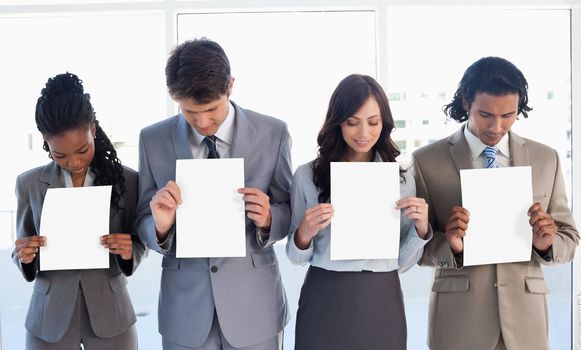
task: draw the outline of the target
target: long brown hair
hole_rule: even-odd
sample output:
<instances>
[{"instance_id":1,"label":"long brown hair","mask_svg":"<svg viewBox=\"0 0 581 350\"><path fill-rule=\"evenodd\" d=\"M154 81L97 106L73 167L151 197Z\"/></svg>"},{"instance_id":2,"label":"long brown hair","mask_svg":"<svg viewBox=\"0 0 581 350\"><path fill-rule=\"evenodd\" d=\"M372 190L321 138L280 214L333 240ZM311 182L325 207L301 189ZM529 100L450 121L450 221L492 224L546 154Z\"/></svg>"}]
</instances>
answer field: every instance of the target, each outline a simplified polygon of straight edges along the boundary
<instances>
[{"instance_id":1,"label":"long brown hair","mask_svg":"<svg viewBox=\"0 0 581 350\"><path fill-rule=\"evenodd\" d=\"M398 148L391 138L391 133L394 127L394 122L387 97L380 85L371 77L366 75L352 74L343 79L334 91L330 101L324 124L317 137L318 149L318 155L313 164L313 180L320 193L318 198L320 203L328 202L330 195L330 162L343 161L349 146L344 141L341 130L341 123L354 115L370 97L374 97L379 105L382 122L382 129L378 140L371 150L377 153L384 162L395 162L400 152ZM404 182L403 174L404 170L400 168L400 176Z\"/></svg>"}]
</instances>

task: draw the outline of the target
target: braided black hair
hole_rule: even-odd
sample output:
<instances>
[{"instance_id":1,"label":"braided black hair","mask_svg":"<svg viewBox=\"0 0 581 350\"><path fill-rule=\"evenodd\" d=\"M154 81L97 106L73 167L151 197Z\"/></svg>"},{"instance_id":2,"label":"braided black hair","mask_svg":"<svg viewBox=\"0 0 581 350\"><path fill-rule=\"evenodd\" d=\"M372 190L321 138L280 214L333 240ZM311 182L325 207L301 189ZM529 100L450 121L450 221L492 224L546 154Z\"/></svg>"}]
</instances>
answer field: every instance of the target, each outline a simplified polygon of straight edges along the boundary
<instances>
[{"instance_id":1,"label":"braided black hair","mask_svg":"<svg viewBox=\"0 0 581 350\"><path fill-rule=\"evenodd\" d=\"M113 185L111 204L118 211L120 197L126 190L123 174L123 167L111 142L100 126L90 101L90 95L84 92L82 81L74 74L67 72L48 79L46 85L42 90L36 106L35 119L38 130L45 136L53 136L61 134L69 130L85 126L95 126L96 131L95 140L95 151L91 165L91 170L95 176L94 185ZM48 143L44 141L43 148L51 157Z\"/></svg>"}]
</instances>

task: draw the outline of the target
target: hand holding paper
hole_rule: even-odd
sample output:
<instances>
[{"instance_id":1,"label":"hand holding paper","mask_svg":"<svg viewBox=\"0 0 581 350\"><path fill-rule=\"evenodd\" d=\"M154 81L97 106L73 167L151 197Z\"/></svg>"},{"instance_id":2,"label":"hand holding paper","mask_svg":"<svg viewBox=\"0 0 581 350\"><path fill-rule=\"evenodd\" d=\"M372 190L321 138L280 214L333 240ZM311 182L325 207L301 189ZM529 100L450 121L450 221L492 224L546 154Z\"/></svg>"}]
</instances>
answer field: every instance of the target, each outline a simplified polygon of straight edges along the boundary
<instances>
[{"instance_id":1,"label":"hand holding paper","mask_svg":"<svg viewBox=\"0 0 581 350\"><path fill-rule=\"evenodd\" d=\"M396 204L396 209L402 209L404 215L414 222L417 234L420 238L424 239L429 230L428 215L428 205L423 198L420 198L412 196L407 197L399 200Z\"/></svg>"},{"instance_id":2,"label":"hand holding paper","mask_svg":"<svg viewBox=\"0 0 581 350\"><path fill-rule=\"evenodd\" d=\"M445 227L445 237L449 243L454 253L457 254L462 253L464 248L463 243L463 238L466 234L468 228L469 218L470 213L465 208L458 206L454 206L449 217Z\"/></svg>"},{"instance_id":3,"label":"hand holding paper","mask_svg":"<svg viewBox=\"0 0 581 350\"><path fill-rule=\"evenodd\" d=\"M120 255L122 259L126 260L130 260L132 257L132 249L133 245L132 242L131 235L126 233L116 233L114 234L105 235L101 237L101 243L105 248L109 249L109 253Z\"/></svg>"},{"instance_id":4,"label":"hand holding paper","mask_svg":"<svg viewBox=\"0 0 581 350\"><path fill-rule=\"evenodd\" d=\"M268 230L271 225L270 199L271 198L259 189L255 188L242 188L237 191L243 195L243 199L245 202L245 209L247 212L247 216L254 222L257 227Z\"/></svg>"},{"instance_id":5,"label":"hand holding paper","mask_svg":"<svg viewBox=\"0 0 581 350\"><path fill-rule=\"evenodd\" d=\"M170 180L165 186L157 191L150 202L150 206L156 229L156 232L159 240L164 240L170 229L176 222L176 212L177 208L181 203L181 192L179 187L176 182Z\"/></svg>"},{"instance_id":6,"label":"hand holding paper","mask_svg":"<svg viewBox=\"0 0 581 350\"><path fill-rule=\"evenodd\" d=\"M298 229L294 238L297 247L304 250L308 248L313 237L317 235L319 232L330 224L334 211L332 204L326 203L321 203L305 210L304 218Z\"/></svg>"},{"instance_id":7,"label":"hand holding paper","mask_svg":"<svg viewBox=\"0 0 581 350\"><path fill-rule=\"evenodd\" d=\"M557 227L554 221L550 215L542 210L540 202L536 202L528 209L528 214L530 218L529 222L532 228L533 234L533 245L539 252L545 252L552 246L554 237L557 232Z\"/></svg>"},{"instance_id":8,"label":"hand holding paper","mask_svg":"<svg viewBox=\"0 0 581 350\"><path fill-rule=\"evenodd\" d=\"M46 237L42 236L29 236L15 241L15 248L16 254L22 264L28 264L34 261L35 258L40 247L46 245Z\"/></svg>"}]
</instances>

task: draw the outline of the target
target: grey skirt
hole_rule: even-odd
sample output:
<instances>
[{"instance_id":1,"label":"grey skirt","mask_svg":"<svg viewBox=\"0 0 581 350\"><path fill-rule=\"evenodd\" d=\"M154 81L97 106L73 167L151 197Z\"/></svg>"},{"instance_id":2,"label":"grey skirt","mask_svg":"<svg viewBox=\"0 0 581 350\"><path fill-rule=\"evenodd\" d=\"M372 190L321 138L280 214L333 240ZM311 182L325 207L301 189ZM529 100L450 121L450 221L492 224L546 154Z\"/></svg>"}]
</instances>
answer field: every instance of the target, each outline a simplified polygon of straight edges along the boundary
<instances>
[{"instance_id":1,"label":"grey skirt","mask_svg":"<svg viewBox=\"0 0 581 350\"><path fill-rule=\"evenodd\" d=\"M301 291L296 323L295 350L406 350L407 332L403 298L397 271L385 272L337 272L311 266L307 273Z\"/></svg>"}]
</instances>

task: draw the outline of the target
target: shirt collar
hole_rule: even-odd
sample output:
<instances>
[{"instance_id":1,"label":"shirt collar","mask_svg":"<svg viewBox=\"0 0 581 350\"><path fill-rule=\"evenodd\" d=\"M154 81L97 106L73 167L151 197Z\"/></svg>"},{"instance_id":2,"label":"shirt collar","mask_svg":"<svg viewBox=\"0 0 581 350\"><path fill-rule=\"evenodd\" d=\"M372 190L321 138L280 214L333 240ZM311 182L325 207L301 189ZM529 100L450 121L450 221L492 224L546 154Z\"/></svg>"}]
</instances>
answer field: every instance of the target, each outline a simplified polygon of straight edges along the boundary
<instances>
[{"instance_id":1,"label":"shirt collar","mask_svg":"<svg viewBox=\"0 0 581 350\"><path fill-rule=\"evenodd\" d=\"M234 133L235 109L232 103L229 100L228 105L229 109L226 118L214 136L219 140L225 143L229 146L232 144ZM199 146L203 143L204 136L200 135L193 127L191 127L193 139L195 145Z\"/></svg>"},{"instance_id":2,"label":"shirt collar","mask_svg":"<svg viewBox=\"0 0 581 350\"><path fill-rule=\"evenodd\" d=\"M487 146L475 135L469 130L468 123L470 122L466 122L464 130L464 135L467 141L472 157L472 161L476 160L482 153ZM510 159L509 142L509 133L506 133L501 139L494 147L496 147L499 153L505 157Z\"/></svg>"},{"instance_id":3,"label":"shirt collar","mask_svg":"<svg viewBox=\"0 0 581 350\"><path fill-rule=\"evenodd\" d=\"M64 178L65 187L70 188L74 187L71 173L64 169L65 168L60 168L62 169L63 178ZM92 172L91 168L89 168L86 173L84 181L83 187L86 187L93 186L94 180L94 175Z\"/></svg>"}]
</instances>

